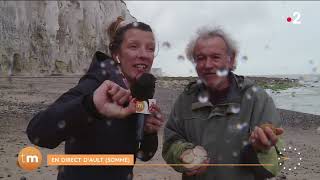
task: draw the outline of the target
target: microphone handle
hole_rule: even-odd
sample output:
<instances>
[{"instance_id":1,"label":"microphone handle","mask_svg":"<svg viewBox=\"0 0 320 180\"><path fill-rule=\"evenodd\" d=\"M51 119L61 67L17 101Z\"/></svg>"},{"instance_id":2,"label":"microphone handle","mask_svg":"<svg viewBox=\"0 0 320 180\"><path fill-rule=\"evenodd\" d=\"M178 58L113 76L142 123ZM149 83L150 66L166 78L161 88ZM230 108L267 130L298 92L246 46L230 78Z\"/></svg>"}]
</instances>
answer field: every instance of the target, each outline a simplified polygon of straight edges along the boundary
<instances>
[{"instance_id":1,"label":"microphone handle","mask_svg":"<svg viewBox=\"0 0 320 180\"><path fill-rule=\"evenodd\" d=\"M139 147L143 139L144 133L144 126L145 114L137 114L138 118L137 116L137 135L136 139L139 143Z\"/></svg>"}]
</instances>

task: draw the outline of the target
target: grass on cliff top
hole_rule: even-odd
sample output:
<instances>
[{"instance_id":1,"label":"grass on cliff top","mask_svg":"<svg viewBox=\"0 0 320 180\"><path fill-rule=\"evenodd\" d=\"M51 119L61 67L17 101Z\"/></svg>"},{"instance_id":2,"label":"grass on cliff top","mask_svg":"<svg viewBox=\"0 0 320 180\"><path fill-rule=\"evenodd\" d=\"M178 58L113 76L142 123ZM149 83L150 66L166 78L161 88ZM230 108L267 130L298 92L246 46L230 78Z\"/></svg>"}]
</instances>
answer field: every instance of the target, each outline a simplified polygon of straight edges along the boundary
<instances>
[{"instance_id":1,"label":"grass on cliff top","mask_svg":"<svg viewBox=\"0 0 320 180\"><path fill-rule=\"evenodd\" d=\"M298 83L296 82L292 82L276 83L272 83L260 82L256 82L258 86L262 87L264 89L271 89L271 90L276 92L284 90L291 88L302 86Z\"/></svg>"},{"instance_id":2,"label":"grass on cliff top","mask_svg":"<svg viewBox=\"0 0 320 180\"><path fill-rule=\"evenodd\" d=\"M267 78L263 77L259 78L255 77L254 80L256 84L264 89L270 89L273 91L277 92L291 88L298 87L302 86L303 85L299 84L297 80L290 79L274 78ZM189 82L194 81L198 78L196 77L158 77L158 80L163 81L176 81L188 80Z\"/></svg>"}]
</instances>

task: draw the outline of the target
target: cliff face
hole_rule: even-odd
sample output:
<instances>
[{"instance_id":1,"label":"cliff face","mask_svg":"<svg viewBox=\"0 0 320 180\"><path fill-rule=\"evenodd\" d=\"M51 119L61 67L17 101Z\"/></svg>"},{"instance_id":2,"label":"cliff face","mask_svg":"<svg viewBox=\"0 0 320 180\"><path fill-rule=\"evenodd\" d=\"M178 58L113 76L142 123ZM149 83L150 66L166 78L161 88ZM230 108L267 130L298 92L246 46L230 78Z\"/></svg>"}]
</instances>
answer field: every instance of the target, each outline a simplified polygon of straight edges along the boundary
<instances>
[{"instance_id":1,"label":"cliff face","mask_svg":"<svg viewBox=\"0 0 320 180\"><path fill-rule=\"evenodd\" d=\"M0 1L0 76L12 75L40 75L63 74L82 74L87 69L93 55L96 50L107 52L107 45L109 41L106 30L110 23L116 19L120 15L128 19L133 18L122 1L79 1L74 0L70 1Z\"/></svg>"}]
</instances>

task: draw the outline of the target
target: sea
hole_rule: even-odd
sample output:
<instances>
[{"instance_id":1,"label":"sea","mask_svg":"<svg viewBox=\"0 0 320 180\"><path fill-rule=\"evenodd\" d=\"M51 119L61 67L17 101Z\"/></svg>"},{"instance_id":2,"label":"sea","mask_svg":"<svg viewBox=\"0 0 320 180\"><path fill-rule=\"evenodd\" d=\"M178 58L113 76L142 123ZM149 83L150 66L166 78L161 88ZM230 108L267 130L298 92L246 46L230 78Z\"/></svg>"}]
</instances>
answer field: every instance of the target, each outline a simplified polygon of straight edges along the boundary
<instances>
[{"instance_id":1,"label":"sea","mask_svg":"<svg viewBox=\"0 0 320 180\"><path fill-rule=\"evenodd\" d=\"M307 113L311 114L320 115L320 74L310 74L308 75L281 75L263 76L266 77L276 77L281 78L298 79L300 84L303 86L299 87L291 88L281 91L278 93L272 92L271 90L267 90L268 94L272 97L275 103L278 108Z\"/></svg>"}]
</instances>

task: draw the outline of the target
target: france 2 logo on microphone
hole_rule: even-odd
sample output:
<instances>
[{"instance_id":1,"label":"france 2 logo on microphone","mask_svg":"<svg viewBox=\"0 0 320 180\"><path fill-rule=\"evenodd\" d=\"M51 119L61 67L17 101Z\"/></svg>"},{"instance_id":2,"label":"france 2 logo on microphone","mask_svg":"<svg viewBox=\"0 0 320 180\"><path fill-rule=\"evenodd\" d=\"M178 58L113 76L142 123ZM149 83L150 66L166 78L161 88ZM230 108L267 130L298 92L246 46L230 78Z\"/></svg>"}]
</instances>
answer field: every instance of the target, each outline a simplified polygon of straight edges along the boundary
<instances>
[{"instance_id":1,"label":"france 2 logo on microphone","mask_svg":"<svg viewBox=\"0 0 320 180\"><path fill-rule=\"evenodd\" d=\"M148 99L148 103L147 101L136 101L136 113L147 114L152 114L149 112L149 108L152 104L156 104L156 99Z\"/></svg>"}]
</instances>

